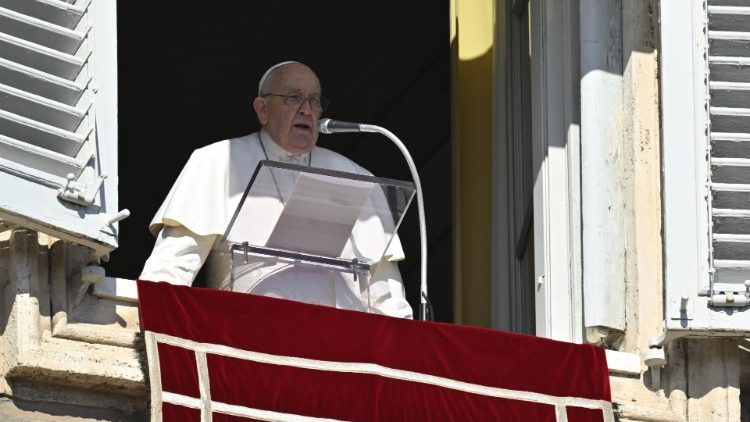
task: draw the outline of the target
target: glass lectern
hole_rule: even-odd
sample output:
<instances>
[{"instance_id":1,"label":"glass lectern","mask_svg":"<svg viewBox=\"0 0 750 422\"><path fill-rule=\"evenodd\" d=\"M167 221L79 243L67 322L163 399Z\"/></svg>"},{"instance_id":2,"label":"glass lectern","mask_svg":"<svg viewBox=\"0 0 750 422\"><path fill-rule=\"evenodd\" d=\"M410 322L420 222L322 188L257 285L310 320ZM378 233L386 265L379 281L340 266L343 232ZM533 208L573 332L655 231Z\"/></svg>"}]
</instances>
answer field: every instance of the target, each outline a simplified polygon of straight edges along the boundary
<instances>
[{"instance_id":1,"label":"glass lectern","mask_svg":"<svg viewBox=\"0 0 750 422\"><path fill-rule=\"evenodd\" d=\"M396 233L404 215L415 194L414 183L266 160L259 163L224 234L223 244L229 249L230 288L234 291L278 297L310 303L367 311L371 309L370 286L371 278L383 260L403 258L403 254Z\"/></svg>"}]
</instances>

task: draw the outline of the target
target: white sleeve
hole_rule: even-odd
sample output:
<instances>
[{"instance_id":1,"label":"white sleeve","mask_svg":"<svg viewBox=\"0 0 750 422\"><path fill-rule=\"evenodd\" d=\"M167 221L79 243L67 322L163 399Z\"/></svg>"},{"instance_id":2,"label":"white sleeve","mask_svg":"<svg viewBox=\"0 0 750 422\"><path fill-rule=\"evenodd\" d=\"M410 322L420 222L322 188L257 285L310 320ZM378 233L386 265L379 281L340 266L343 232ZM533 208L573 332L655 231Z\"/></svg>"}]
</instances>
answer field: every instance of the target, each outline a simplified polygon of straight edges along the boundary
<instances>
[{"instance_id":1,"label":"white sleeve","mask_svg":"<svg viewBox=\"0 0 750 422\"><path fill-rule=\"evenodd\" d=\"M182 226L165 226L158 234L152 253L145 264L139 279L153 281L164 281L174 284L191 285L207 257L218 235L200 236Z\"/></svg>"},{"instance_id":2,"label":"white sleeve","mask_svg":"<svg viewBox=\"0 0 750 422\"><path fill-rule=\"evenodd\" d=\"M379 264L372 276L369 290L372 307L375 313L396 317L412 319L413 315L412 309L405 297L405 291L399 270L396 262L391 261L384 259Z\"/></svg>"}]
</instances>

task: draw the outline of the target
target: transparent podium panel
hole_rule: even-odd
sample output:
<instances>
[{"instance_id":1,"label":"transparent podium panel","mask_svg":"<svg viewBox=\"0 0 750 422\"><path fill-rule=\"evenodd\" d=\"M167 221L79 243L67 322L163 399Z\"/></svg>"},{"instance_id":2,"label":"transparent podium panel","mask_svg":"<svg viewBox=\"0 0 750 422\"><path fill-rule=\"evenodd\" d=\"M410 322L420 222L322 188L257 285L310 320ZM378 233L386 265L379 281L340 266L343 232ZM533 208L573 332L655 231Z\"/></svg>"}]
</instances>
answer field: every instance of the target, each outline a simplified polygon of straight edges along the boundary
<instances>
[{"instance_id":1,"label":"transparent podium panel","mask_svg":"<svg viewBox=\"0 0 750 422\"><path fill-rule=\"evenodd\" d=\"M382 259L401 259L403 255L396 233L404 215L415 194L413 183L345 172L261 160L237 207L223 237L231 253L231 290L352 309L369 309L368 281Z\"/></svg>"}]
</instances>

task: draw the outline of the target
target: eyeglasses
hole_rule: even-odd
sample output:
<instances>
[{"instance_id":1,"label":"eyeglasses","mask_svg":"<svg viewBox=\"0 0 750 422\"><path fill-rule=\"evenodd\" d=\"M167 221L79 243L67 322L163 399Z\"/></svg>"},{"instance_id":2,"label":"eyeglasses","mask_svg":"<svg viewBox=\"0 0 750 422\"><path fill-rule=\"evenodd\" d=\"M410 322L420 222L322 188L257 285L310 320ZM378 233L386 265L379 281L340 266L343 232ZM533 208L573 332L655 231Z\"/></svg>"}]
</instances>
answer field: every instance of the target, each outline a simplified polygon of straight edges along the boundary
<instances>
[{"instance_id":1,"label":"eyeglasses","mask_svg":"<svg viewBox=\"0 0 750 422\"><path fill-rule=\"evenodd\" d=\"M295 108L299 108L308 100L311 108L314 112L321 113L326 110L330 103L327 98L315 96L305 97L298 93L292 93L283 95L279 94L267 93L260 96L263 97L272 96L283 97L285 105Z\"/></svg>"}]
</instances>

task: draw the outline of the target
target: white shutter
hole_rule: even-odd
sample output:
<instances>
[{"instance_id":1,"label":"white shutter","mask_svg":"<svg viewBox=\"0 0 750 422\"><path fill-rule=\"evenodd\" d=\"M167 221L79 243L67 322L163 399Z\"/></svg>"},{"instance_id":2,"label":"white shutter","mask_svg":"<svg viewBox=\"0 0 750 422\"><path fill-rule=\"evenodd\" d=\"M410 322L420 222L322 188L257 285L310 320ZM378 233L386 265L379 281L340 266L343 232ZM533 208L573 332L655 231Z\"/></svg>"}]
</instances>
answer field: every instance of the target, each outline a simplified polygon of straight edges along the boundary
<instances>
[{"instance_id":1,"label":"white shutter","mask_svg":"<svg viewBox=\"0 0 750 422\"><path fill-rule=\"evenodd\" d=\"M666 328L674 332L697 332L734 334L750 332L750 310L747 305L750 292L750 256L750 4L745 0L692 0L683 2L661 2L662 34L662 72L664 196L665 294Z\"/></svg>"},{"instance_id":2,"label":"white shutter","mask_svg":"<svg viewBox=\"0 0 750 422\"><path fill-rule=\"evenodd\" d=\"M108 222L117 210L117 96L116 3L111 0L0 0L0 219L31 228L90 247L101 255L116 247L116 227Z\"/></svg>"}]
</instances>

